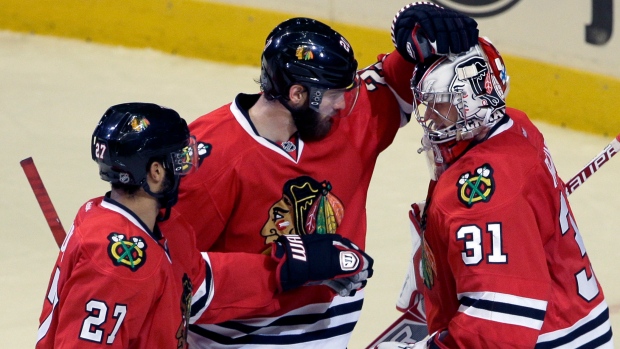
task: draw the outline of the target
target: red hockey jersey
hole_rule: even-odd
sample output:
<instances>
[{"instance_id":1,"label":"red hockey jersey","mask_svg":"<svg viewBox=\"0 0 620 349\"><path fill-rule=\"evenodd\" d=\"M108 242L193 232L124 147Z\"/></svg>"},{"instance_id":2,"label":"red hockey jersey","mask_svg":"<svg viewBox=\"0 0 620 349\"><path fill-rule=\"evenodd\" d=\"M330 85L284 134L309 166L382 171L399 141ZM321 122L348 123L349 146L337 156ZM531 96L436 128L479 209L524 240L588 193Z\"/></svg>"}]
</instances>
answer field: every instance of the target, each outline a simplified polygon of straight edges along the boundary
<instances>
[{"instance_id":1,"label":"red hockey jersey","mask_svg":"<svg viewBox=\"0 0 620 349\"><path fill-rule=\"evenodd\" d=\"M601 288L593 271L565 192L565 185L557 174L549 151L545 146L543 136L522 112L508 108L506 121L485 141L473 147L441 175L427 205L427 223L424 235L422 266L425 298L429 332L448 330L447 336L435 346L447 348L612 348L612 336L608 308Z\"/></svg>"},{"instance_id":2,"label":"red hockey jersey","mask_svg":"<svg viewBox=\"0 0 620 349\"><path fill-rule=\"evenodd\" d=\"M104 346L108 348L186 348L188 324L194 322L211 323L220 317L240 316L248 313L248 309L272 310L278 307L272 296L276 292L275 261L251 268L230 262L230 257L221 253L201 253L196 249L195 236L188 224L173 209L167 223L170 227L174 226L174 232L167 231L164 237L157 226L155 231L150 231L137 216L114 200L101 197L89 201L81 207L63 244L51 278L41 317L36 348L92 348ZM250 287L229 287L234 281L247 279L251 276L259 280Z\"/></svg>"},{"instance_id":3,"label":"red hockey jersey","mask_svg":"<svg viewBox=\"0 0 620 349\"><path fill-rule=\"evenodd\" d=\"M106 197L91 200L81 207L61 249L50 282L40 321L36 348L159 348L186 348L186 336L192 297L192 281L187 273L173 267L173 257L168 249L168 243L157 227L153 232L134 214L118 203ZM203 265L196 271L206 276ZM201 285L205 278L193 280Z\"/></svg>"},{"instance_id":4,"label":"red hockey jersey","mask_svg":"<svg viewBox=\"0 0 620 349\"><path fill-rule=\"evenodd\" d=\"M381 56L379 62L357 73L361 83L357 103L348 117L334 119L333 127L327 137L319 141L306 143L300 140L281 146L257 135L247 112L260 96L239 94L235 101L199 118L190 124L190 131L199 141L199 152L207 155L197 172L186 177L181 184L177 209L196 231L199 250L226 253L239 265L267 264L270 257L260 253L281 234L339 233L363 248L365 244L367 191L378 155L392 142L399 127L408 121L412 99L408 77L412 76L413 65L406 62L397 54ZM326 286L307 286L275 296L277 310L255 312L222 324L192 326L190 335L198 348L230 348L252 343L258 346L295 348L294 343L305 347L344 348L359 317L363 299L363 291L353 297L334 297L334 293ZM262 281L254 277L245 282L249 286ZM221 321L234 319L221 317Z\"/></svg>"}]
</instances>

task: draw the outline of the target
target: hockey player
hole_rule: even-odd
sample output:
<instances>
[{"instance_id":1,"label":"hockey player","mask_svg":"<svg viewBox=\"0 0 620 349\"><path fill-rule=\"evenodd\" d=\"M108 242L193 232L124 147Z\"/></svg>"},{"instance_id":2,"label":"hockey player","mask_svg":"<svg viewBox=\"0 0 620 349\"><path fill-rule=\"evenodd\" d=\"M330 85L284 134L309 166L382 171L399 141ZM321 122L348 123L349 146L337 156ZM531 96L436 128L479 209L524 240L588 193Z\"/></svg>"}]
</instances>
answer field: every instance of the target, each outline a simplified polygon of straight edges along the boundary
<instances>
[{"instance_id":1,"label":"hockey player","mask_svg":"<svg viewBox=\"0 0 620 349\"><path fill-rule=\"evenodd\" d=\"M197 153L185 122L175 111L152 104L134 103L114 106L107 110L94 131L91 144L92 157L98 164L101 178L112 183L112 190L104 196L89 201L81 207L61 248L50 282L41 317L36 348L144 348L165 347L184 348L192 298L192 281L187 274L172 266L176 258L169 249L168 241L159 229L157 223L160 208L164 208L167 217L176 199L179 181L182 176L194 170L197 164ZM202 268L203 280L207 276L203 263Z\"/></svg>"},{"instance_id":2,"label":"hockey player","mask_svg":"<svg viewBox=\"0 0 620 349\"><path fill-rule=\"evenodd\" d=\"M188 323L198 320L207 322L223 314L244 314L255 307L273 309L279 306L273 298L276 292L296 288L308 282L325 282L338 290L359 287L372 272L372 259L339 235L322 238L289 240L284 238L271 243L276 259L270 264L249 266L228 262L227 256L216 253L201 255L195 247L195 235L172 209L177 199L179 183L182 177L194 171L198 165L198 154L208 152L203 146L199 149L184 120L173 110L147 103L128 103L113 106L107 110L94 131L91 144L92 157L99 166L100 178L111 183L112 190L103 197L92 199L81 207L62 246L50 282L40 321L36 348L186 348ZM321 258L327 256L335 263L324 262L319 270L297 256L303 255L309 261L316 259L316 250ZM159 228L161 221L166 221L175 226L174 234ZM237 281L251 277L258 281L250 287L242 287ZM338 262L345 258L348 264Z\"/></svg>"},{"instance_id":3,"label":"hockey player","mask_svg":"<svg viewBox=\"0 0 620 349\"><path fill-rule=\"evenodd\" d=\"M336 232L364 249L366 233L366 195L377 157L392 141L399 127L407 123L412 109L412 99L409 81L415 62L432 52L419 52L418 40L431 40L434 52L465 52L477 39L476 23L467 17L426 2L412 5L403 10L396 40L400 52L379 56L376 63L359 71L352 47L344 37L323 23L309 18L294 18L280 24L267 36L261 62L260 94L239 94L234 101L197 119L189 126L198 141L209 145L213 151L196 173L187 177L181 184L178 209L197 233L197 242L200 249L227 253L240 264L267 263L270 259L269 242L284 236L329 236ZM190 346L197 348L237 348L247 345L253 348L346 348L352 331L359 317L364 296L363 292L350 292L347 297L340 296L327 287L320 285L303 287L276 295L281 308L234 319L221 318L224 323L214 325L202 324L190 327Z\"/></svg>"},{"instance_id":4,"label":"hockey player","mask_svg":"<svg viewBox=\"0 0 620 349\"><path fill-rule=\"evenodd\" d=\"M543 136L522 111L506 107L505 100L509 82L503 60L493 45L481 37L478 44L467 53L455 57L439 56L418 65L412 80L412 87L417 104L414 108L417 120L424 130L423 150L427 152L433 178L421 217L414 215L413 222L422 236L421 265L416 284L423 290L430 336L427 340L409 345L382 343L377 348L613 348L613 342L608 307L601 287L596 278L567 198L565 184L557 173Z\"/></svg>"}]
</instances>

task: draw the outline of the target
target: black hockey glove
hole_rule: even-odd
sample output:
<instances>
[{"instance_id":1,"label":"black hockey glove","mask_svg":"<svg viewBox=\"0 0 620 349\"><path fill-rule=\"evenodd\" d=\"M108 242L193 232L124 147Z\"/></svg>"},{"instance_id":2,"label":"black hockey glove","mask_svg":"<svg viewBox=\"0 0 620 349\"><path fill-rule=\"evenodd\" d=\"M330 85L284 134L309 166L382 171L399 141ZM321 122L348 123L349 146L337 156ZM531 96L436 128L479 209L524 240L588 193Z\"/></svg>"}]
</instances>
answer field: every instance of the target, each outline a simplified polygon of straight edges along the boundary
<instances>
[{"instance_id":1,"label":"black hockey glove","mask_svg":"<svg viewBox=\"0 0 620 349\"><path fill-rule=\"evenodd\" d=\"M392 41L398 52L407 60L414 63L421 63L427 58L435 54L443 55L465 53L478 42L478 35L477 22L471 18L451 9L446 9L431 2L424 1L411 3L400 10L395 16L391 27Z\"/></svg>"},{"instance_id":2,"label":"black hockey glove","mask_svg":"<svg viewBox=\"0 0 620 349\"><path fill-rule=\"evenodd\" d=\"M346 238L336 234L313 234L309 235L282 235L272 244L271 257L278 262L277 274L279 291L287 291L305 285L316 285L323 284L330 287L341 296L353 296L358 289L363 288L366 284L366 280L372 276L373 259Z\"/></svg>"}]
</instances>

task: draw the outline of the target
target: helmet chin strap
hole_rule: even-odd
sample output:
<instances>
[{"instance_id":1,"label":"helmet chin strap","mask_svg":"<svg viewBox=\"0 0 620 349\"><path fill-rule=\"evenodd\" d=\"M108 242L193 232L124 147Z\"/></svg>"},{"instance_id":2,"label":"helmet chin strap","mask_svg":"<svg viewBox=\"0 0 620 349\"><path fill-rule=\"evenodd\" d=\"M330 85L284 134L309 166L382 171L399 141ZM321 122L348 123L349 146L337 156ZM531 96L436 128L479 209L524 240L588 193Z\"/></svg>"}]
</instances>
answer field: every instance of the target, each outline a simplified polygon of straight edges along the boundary
<instances>
[{"instance_id":1,"label":"helmet chin strap","mask_svg":"<svg viewBox=\"0 0 620 349\"><path fill-rule=\"evenodd\" d=\"M171 211L171 207L165 207L165 211L163 216L159 215L158 214L157 218L156 218L158 222L162 222L167 220L170 216Z\"/></svg>"},{"instance_id":2,"label":"helmet chin strap","mask_svg":"<svg viewBox=\"0 0 620 349\"><path fill-rule=\"evenodd\" d=\"M293 115L295 112L295 110L287 103L291 100L289 99L287 99L283 96L281 95L277 97L277 99L280 103L282 105Z\"/></svg>"},{"instance_id":3,"label":"helmet chin strap","mask_svg":"<svg viewBox=\"0 0 620 349\"><path fill-rule=\"evenodd\" d=\"M177 202L178 198L178 185L180 181L176 180L171 188L164 188L161 192L157 193L153 192L150 187L146 181L142 185L142 187L148 194L156 199L160 207L161 208L165 208L164 216L158 215L157 218L157 222L162 222L166 220L170 217L171 207Z\"/></svg>"}]
</instances>

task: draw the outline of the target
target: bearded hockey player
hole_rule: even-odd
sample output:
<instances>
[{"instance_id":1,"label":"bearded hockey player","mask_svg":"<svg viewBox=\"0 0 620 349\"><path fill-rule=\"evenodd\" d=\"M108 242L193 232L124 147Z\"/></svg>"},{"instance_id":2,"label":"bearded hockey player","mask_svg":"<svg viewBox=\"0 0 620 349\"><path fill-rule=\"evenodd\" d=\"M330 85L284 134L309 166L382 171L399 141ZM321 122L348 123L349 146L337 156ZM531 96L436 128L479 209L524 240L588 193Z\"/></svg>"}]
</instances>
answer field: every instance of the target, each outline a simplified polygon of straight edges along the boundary
<instances>
[{"instance_id":1,"label":"bearded hockey player","mask_svg":"<svg viewBox=\"0 0 620 349\"><path fill-rule=\"evenodd\" d=\"M277 25L266 38L261 59L260 94L238 94L234 101L196 119L189 127L199 141L213 145L211 155L203 161L204 166L181 184L177 209L197 234L197 243L201 250L225 253L239 265L256 265L269 261L270 242L289 236L300 237L342 235L364 250L366 235L366 197L377 158L393 140L399 127L408 122L413 103L409 82L414 66L423 56L416 49L416 32L434 43L438 52L465 52L477 42L477 24L466 16L426 2L408 5L401 13L396 41L412 45L401 53L380 54L376 62L360 71L352 48L345 37L324 23L310 18L292 18ZM198 323L190 328L189 341L197 348L317 348L344 349L358 320L364 299L362 288L334 290L329 284L309 285L276 295L280 308L255 312L249 316L233 318L221 317L221 324Z\"/></svg>"}]
</instances>

